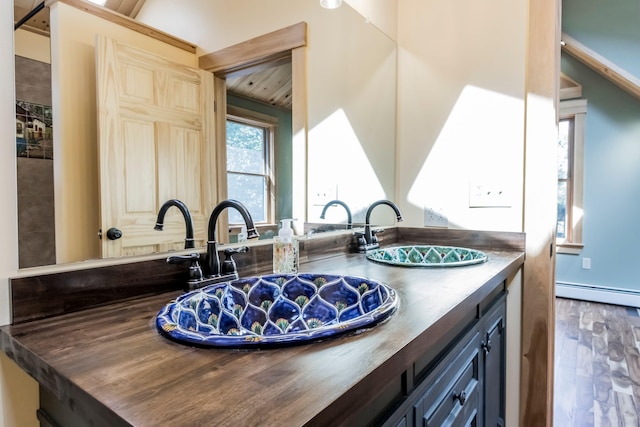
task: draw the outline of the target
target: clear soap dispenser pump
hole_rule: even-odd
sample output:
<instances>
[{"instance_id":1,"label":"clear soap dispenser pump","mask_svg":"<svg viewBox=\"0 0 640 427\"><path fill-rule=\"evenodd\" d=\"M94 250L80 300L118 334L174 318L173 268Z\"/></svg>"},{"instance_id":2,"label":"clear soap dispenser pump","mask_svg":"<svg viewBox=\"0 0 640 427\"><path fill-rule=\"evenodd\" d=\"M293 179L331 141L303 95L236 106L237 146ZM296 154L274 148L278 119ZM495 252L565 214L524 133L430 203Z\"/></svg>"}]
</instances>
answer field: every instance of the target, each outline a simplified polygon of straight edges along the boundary
<instances>
[{"instance_id":1,"label":"clear soap dispenser pump","mask_svg":"<svg viewBox=\"0 0 640 427\"><path fill-rule=\"evenodd\" d=\"M292 219L281 219L282 226L277 235L273 240L273 269L274 273L296 273L298 270L298 250L299 248L297 239L293 236L293 230L291 227Z\"/></svg>"}]
</instances>

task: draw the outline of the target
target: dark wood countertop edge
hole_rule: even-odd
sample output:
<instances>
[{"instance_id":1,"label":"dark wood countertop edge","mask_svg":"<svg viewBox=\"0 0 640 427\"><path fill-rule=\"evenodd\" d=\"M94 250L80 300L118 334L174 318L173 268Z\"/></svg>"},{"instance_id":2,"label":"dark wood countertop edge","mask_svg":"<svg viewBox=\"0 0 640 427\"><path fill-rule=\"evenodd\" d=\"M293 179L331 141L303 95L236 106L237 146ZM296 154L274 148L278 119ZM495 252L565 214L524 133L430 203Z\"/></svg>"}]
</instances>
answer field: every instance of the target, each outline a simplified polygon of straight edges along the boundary
<instances>
[{"instance_id":1,"label":"dark wood countertop edge","mask_svg":"<svg viewBox=\"0 0 640 427\"><path fill-rule=\"evenodd\" d=\"M309 421L307 425L348 425L357 414L352 412L353 404L362 400L361 396L367 395L364 390L369 391L395 379L411 367L415 360L425 353L424 349L437 340L442 340L450 334L454 326L467 318L469 312L475 312L477 306L495 290L500 284L514 275L523 264L525 253L521 253L452 310L448 312L401 350L378 367L354 387L335 399L333 403ZM109 426L128 425L121 417L87 393L81 388L53 368L30 349L20 342L20 336L13 336L10 331L10 325L0 327L0 343L7 356L66 405L79 412L86 408L91 408L91 414L81 414L86 419L107 420ZM364 405L369 402L360 402Z\"/></svg>"},{"instance_id":2,"label":"dark wood countertop edge","mask_svg":"<svg viewBox=\"0 0 640 427\"><path fill-rule=\"evenodd\" d=\"M353 426L353 419L357 414L350 410L354 407L365 406L370 401L362 401L362 396L370 396L370 390L380 389L382 385L394 380L404 372L412 369L413 362L426 353L424 349L434 342L441 341L455 331L455 327L468 318L468 313L475 313L482 302L488 297L504 282L513 277L518 270L523 266L525 256L522 252L518 257L513 259L508 265L484 284L452 310L447 313L410 343L343 395L338 397L334 402L308 422L305 426L338 425ZM439 349L434 349L434 358L440 353Z\"/></svg>"},{"instance_id":3,"label":"dark wood countertop edge","mask_svg":"<svg viewBox=\"0 0 640 427\"><path fill-rule=\"evenodd\" d=\"M524 263L524 249L519 250L524 241L524 233L505 233L510 237L515 237L515 244L497 248L496 243L502 241L501 233L493 234L498 238L473 237L475 232L464 230L436 230L435 235L442 236L446 235L445 231L450 231L454 237L452 245L465 244L461 236L471 237L466 244L471 245L485 239L487 245L484 249L499 250L519 253L508 264L453 309L448 312L405 347L387 360L356 385L340 396L331 404L309 421L308 425L325 424L329 421L335 421L335 425L346 424L355 416L350 410L354 401L358 401L363 390L368 390L395 379L411 366L417 358L424 354L424 348L432 341L442 339L452 332L451 326L466 318L468 312L483 301L498 286L514 274ZM109 426L118 425L128 425L122 418L52 367L29 348L21 343L19 334L13 337L10 326L2 326L0 330L0 343L3 351L26 372L51 392L66 405L79 411L89 407L93 413L97 410L98 418L108 420ZM327 250L327 243L311 240L306 241L308 260L325 258L332 255ZM396 228L387 233L383 233L386 245L394 244L398 239L411 240L405 232ZM338 256L346 251L349 235L341 237L332 235L329 246L338 245ZM28 279L22 285L30 284L41 287L47 285L51 275L30 277L16 280ZM168 284L175 281L175 266L171 266L172 270L165 270L162 277ZM426 235L434 235L433 230L418 229L413 238L419 241ZM110 271L122 280L128 270L115 265ZM255 253L241 263L248 264L254 262L254 258L265 254ZM165 286L156 293L175 292L172 286ZM94 283L105 279L104 275L98 274L90 280ZM58 276L61 287L69 277ZM142 269L147 272L155 267L151 264ZM93 269L84 272L85 276L97 272ZM77 277L77 285L81 286L82 280ZM90 414L82 414L89 419L94 419ZM79 310L67 310L57 315ZM257 269L264 268L263 261ZM119 299L111 303L117 303L123 300ZM250 273L260 274L259 270Z\"/></svg>"},{"instance_id":4,"label":"dark wood countertop edge","mask_svg":"<svg viewBox=\"0 0 640 427\"><path fill-rule=\"evenodd\" d=\"M9 326L1 326L0 331L0 342L3 352L22 369L75 413L83 419L92 421L92 425L96 427L109 427L130 425L114 412L82 389L64 375L60 373L27 347L20 342L19 337L12 336L8 330Z\"/></svg>"}]
</instances>

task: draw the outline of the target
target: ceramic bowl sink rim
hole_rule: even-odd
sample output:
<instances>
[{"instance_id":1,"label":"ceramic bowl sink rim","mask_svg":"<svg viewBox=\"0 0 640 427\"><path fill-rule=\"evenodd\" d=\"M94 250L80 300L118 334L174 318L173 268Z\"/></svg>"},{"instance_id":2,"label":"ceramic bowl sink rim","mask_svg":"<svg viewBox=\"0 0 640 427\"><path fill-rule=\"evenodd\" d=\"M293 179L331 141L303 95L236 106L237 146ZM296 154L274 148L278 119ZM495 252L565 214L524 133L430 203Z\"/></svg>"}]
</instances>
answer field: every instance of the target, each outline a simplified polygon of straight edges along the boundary
<instances>
[{"instance_id":1,"label":"ceramic bowl sink rim","mask_svg":"<svg viewBox=\"0 0 640 427\"><path fill-rule=\"evenodd\" d=\"M371 261L394 266L419 268L432 267L456 267L480 264L488 261L488 256L484 251L461 246L442 245L434 244L416 244L412 245L398 245L382 248L374 249L366 252L366 258ZM424 247L435 248L441 248L449 250L463 250L475 253L480 255L479 257L469 260L449 262L428 262L423 263L407 262L398 261L378 258L374 258L374 254L392 251L397 251L398 249L415 248L426 248Z\"/></svg>"},{"instance_id":2,"label":"ceramic bowl sink rim","mask_svg":"<svg viewBox=\"0 0 640 427\"><path fill-rule=\"evenodd\" d=\"M388 296L381 304L369 312L350 319L306 330L278 334L264 335L258 335L243 328L244 333L240 335L207 334L200 332L187 330L177 326L168 319L168 315L172 307L185 300L198 295L205 290L217 287L224 284L229 285L237 280L211 285L182 294L175 299L165 304L156 316L155 321L157 330L168 339L184 344L189 344L206 347L231 348L256 348L279 347L287 345L307 343L331 338L349 333L357 333L375 326L388 320L398 307L399 303L399 298L397 293L392 287L381 281L357 275L307 272L286 274L271 274L259 275L237 279L241 282L258 278L283 276L288 277L296 277L300 275L307 275L315 277L337 277L341 280L345 278L358 279L373 283L384 288ZM176 327L171 330L164 329L168 324Z\"/></svg>"}]
</instances>

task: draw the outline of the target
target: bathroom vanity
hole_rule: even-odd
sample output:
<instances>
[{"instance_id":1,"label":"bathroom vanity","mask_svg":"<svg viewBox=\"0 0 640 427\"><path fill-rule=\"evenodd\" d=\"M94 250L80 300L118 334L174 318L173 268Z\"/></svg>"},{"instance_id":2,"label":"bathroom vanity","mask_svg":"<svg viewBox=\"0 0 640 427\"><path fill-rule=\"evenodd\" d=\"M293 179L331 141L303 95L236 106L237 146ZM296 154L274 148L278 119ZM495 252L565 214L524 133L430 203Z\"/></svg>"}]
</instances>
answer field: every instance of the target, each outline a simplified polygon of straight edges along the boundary
<instances>
[{"instance_id":1,"label":"bathroom vanity","mask_svg":"<svg viewBox=\"0 0 640 427\"><path fill-rule=\"evenodd\" d=\"M421 425L502 425L504 419L505 383L505 302L508 282L524 263L524 234L513 233L394 228L381 235L381 245L430 243L462 245L485 251L489 261L480 264L451 268L403 268L370 262L363 254L349 253L349 235L337 234L300 241L301 271L367 277L386 283L398 293L399 307L386 321L366 330L301 345L277 348L243 350L193 347L165 339L155 328L155 317L162 306L182 293L179 288L170 289L180 271L157 263L150 269L143 263L136 268L147 276L158 267L157 292L150 292L154 284L121 272L127 267L71 271L50 275L12 279L14 324L0 328L2 350L41 385L41 407L39 415L42 425L87 426L122 426L270 425L279 426L324 425L375 425L398 426ZM237 259L240 276L270 272L269 245L251 247L251 257ZM75 286L76 293L59 296L67 302L53 301L52 292L65 286ZM92 297L81 295L92 287ZM38 297L52 302L37 304ZM127 283L136 281L135 292ZM123 299L114 297L118 288Z\"/></svg>"}]
</instances>

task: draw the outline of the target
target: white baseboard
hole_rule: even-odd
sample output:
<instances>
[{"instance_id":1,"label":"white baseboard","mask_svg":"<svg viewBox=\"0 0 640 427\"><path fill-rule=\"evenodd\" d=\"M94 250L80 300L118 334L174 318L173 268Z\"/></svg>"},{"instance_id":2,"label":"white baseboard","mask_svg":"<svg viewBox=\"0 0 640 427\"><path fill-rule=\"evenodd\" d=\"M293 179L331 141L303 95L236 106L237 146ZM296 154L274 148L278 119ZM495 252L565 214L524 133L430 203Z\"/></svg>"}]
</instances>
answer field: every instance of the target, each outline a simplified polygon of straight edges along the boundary
<instances>
[{"instance_id":1,"label":"white baseboard","mask_svg":"<svg viewBox=\"0 0 640 427\"><path fill-rule=\"evenodd\" d=\"M612 304L640 308L640 291L635 291L626 289L605 287L594 285L590 285L577 283L561 282L556 282L556 296L559 297Z\"/></svg>"}]
</instances>

